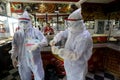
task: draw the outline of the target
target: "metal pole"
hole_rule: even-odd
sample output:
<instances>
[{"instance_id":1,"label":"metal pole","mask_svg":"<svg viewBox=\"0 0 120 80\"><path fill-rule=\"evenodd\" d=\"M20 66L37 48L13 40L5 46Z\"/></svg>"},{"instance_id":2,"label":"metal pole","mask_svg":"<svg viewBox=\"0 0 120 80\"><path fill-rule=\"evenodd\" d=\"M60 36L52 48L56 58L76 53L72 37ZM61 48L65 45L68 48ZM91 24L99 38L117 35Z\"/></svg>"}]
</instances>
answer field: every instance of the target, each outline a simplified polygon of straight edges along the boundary
<instances>
[{"instance_id":1,"label":"metal pole","mask_svg":"<svg viewBox=\"0 0 120 80\"><path fill-rule=\"evenodd\" d=\"M46 22L47 24L48 21L48 17L47 19L48 15L47 12L45 16Z\"/></svg>"},{"instance_id":2,"label":"metal pole","mask_svg":"<svg viewBox=\"0 0 120 80\"><path fill-rule=\"evenodd\" d=\"M59 29L58 22L59 16L57 12L57 14L57 32Z\"/></svg>"}]
</instances>

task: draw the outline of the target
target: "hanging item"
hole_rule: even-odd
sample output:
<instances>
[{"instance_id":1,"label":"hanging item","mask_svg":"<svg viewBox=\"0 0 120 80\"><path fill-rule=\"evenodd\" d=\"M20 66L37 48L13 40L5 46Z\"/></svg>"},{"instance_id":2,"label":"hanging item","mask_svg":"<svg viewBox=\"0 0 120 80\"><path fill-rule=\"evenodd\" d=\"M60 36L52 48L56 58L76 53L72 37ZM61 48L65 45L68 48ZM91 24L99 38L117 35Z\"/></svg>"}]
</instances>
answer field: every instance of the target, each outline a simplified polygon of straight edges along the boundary
<instances>
[{"instance_id":1,"label":"hanging item","mask_svg":"<svg viewBox=\"0 0 120 80\"><path fill-rule=\"evenodd\" d=\"M12 2L11 5L11 12L13 13L16 12L14 13L19 13L23 12L22 5L22 3L14 2Z\"/></svg>"},{"instance_id":2,"label":"hanging item","mask_svg":"<svg viewBox=\"0 0 120 80\"><path fill-rule=\"evenodd\" d=\"M0 3L0 15L6 15L6 7L5 3L1 2Z\"/></svg>"}]
</instances>

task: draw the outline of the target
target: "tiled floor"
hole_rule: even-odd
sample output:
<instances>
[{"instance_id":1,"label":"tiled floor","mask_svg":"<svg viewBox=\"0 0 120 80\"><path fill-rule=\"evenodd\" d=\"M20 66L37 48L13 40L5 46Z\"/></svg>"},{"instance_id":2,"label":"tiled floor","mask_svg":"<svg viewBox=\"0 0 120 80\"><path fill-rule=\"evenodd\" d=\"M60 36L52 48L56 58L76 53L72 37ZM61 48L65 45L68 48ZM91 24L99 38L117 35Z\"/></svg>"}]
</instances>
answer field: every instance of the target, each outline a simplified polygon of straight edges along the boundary
<instances>
[{"instance_id":1,"label":"tiled floor","mask_svg":"<svg viewBox=\"0 0 120 80\"><path fill-rule=\"evenodd\" d=\"M114 76L108 73L104 72L100 72L102 71L98 72L88 72L86 76L86 80L115 80ZM8 71L3 71L2 75L1 73L0 76L0 80L20 80L19 75L17 69L12 69ZM58 79L61 80L66 80L66 77L62 79Z\"/></svg>"}]
</instances>

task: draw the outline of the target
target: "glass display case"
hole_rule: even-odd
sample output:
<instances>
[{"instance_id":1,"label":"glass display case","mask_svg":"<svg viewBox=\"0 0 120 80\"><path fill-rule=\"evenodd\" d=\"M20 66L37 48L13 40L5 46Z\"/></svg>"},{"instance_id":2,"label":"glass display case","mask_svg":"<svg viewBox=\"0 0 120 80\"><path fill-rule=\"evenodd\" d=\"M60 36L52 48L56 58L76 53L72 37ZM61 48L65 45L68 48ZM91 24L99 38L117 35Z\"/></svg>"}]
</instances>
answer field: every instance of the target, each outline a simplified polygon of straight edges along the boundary
<instances>
[{"instance_id":1,"label":"glass display case","mask_svg":"<svg viewBox=\"0 0 120 80\"><path fill-rule=\"evenodd\" d=\"M43 30L46 25L46 23L50 23L50 25L54 30L56 34L57 32L65 29L66 28L64 23L64 19L69 15L67 14L55 13L50 13L52 14L48 13L47 13L45 14L36 14L36 18L37 18L36 22L39 23L38 26L39 24L41 29L43 32ZM36 25L37 27L37 23Z\"/></svg>"},{"instance_id":2,"label":"glass display case","mask_svg":"<svg viewBox=\"0 0 120 80\"><path fill-rule=\"evenodd\" d=\"M90 33L92 36L95 32L95 21L85 21L85 24L87 29Z\"/></svg>"},{"instance_id":3,"label":"glass display case","mask_svg":"<svg viewBox=\"0 0 120 80\"><path fill-rule=\"evenodd\" d=\"M9 35L9 33L8 22L7 23L8 18L4 16L0 16L0 39L3 38L10 36Z\"/></svg>"},{"instance_id":4,"label":"glass display case","mask_svg":"<svg viewBox=\"0 0 120 80\"><path fill-rule=\"evenodd\" d=\"M8 17L8 21L9 31L10 36L13 36L16 31L18 27L18 19L12 17Z\"/></svg>"},{"instance_id":5,"label":"glass display case","mask_svg":"<svg viewBox=\"0 0 120 80\"><path fill-rule=\"evenodd\" d=\"M113 41L111 40L116 39L116 41L120 42L120 20L113 20L110 33L110 40ZM120 44L120 43L119 42L119 44Z\"/></svg>"},{"instance_id":6,"label":"glass display case","mask_svg":"<svg viewBox=\"0 0 120 80\"><path fill-rule=\"evenodd\" d=\"M120 20L96 20L92 21L85 21L85 24L87 29L91 34L93 38L93 42L95 43L100 42L115 41L120 41Z\"/></svg>"},{"instance_id":7,"label":"glass display case","mask_svg":"<svg viewBox=\"0 0 120 80\"><path fill-rule=\"evenodd\" d=\"M52 18L52 25L55 31L56 34L58 31L62 31L65 30L64 17L65 16L60 16L58 15Z\"/></svg>"},{"instance_id":8,"label":"glass display case","mask_svg":"<svg viewBox=\"0 0 120 80\"><path fill-rule=\"evenodd\" d=\"M105 20L93 20L91 21L85 21L85 24L87 29L90 33L92 37L94 43L103 43L107 42L107 40L108 34L106 33L105 26L107 24Z\"/></svg>"},{"instance_id":9,"label":"glass display case","mask_svg":"<svg viewBox=\"0 0 120 80\"><path fill-rule=\"evenodd\" d=\"M18 23L17 19L10 17L4 16L0 16L0 39L8 38L9 37L13 36L14 32L15 32L15 28L16 28Z\"/></svg>"},{"instance_id":10,"label":"glass display case","mask_svg":"<svg viewBox=\"0 0 120 80\"><path fill-rule=\"evenodd\" d=\"M98 34L104 34L105 28L105 20L95 20L95 27L96 25L95 29L95 33Z\"/></svg>"},{"instance_id":11,"label":"glass display case","mask_svg":"<svg viewBox=\"0 0 120 80\"><path fill-rule=\"evenodd\" d=\"M120 36L120 21L118 20L114 20L112 24L113 24L111 31L111 36Z\"/></svg>"}]
</instances>

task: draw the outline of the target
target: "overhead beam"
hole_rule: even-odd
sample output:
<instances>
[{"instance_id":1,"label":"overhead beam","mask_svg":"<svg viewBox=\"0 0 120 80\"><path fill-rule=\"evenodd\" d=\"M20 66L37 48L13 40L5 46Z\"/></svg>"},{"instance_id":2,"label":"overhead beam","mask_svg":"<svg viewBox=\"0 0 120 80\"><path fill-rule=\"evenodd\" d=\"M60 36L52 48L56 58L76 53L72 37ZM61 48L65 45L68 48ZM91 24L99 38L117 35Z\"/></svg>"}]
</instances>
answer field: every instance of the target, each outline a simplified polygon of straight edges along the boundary
<instances>
[{"instance_id":1,"label":"overhead beam","mask_svg":"<svg viewBox=\"0 0 120 80\"><path fill-rule=\"evenodd\" d=\"M108 4L104 6L104 9L103 9L105 13L109 13L113 12L120 11L120 0L115 0L115 1Z\"/></svg>"},{"instance_id":2,"label":"overhead beam","mask_svg":"<svg viewBox=\"0 0 120 80\"><path fill-rule=\"evenodd\" d=\"M7 0L10 2L24 2L29 3L27 2L32 3L30 2L35 3L72 3L80 1L78 0Z\"/></svg>"}]
</instances>

